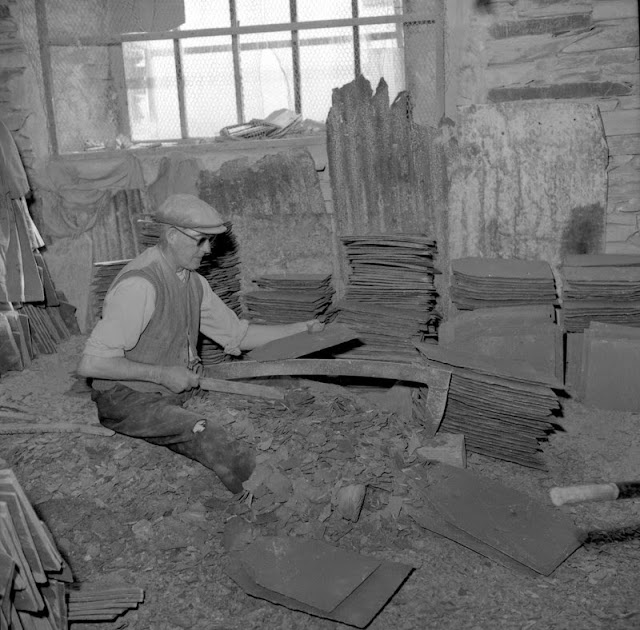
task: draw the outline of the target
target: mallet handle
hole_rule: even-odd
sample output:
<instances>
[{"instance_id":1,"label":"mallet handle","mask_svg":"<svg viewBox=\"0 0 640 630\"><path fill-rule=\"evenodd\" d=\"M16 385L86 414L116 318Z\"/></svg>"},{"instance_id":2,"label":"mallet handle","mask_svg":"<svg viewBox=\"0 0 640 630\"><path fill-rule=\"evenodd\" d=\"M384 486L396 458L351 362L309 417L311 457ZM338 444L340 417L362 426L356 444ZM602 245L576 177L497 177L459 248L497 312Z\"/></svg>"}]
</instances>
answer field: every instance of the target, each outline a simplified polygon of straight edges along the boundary
<instances>
[{"instance_id":1,"label":"mallet handle","mask_svg":"<svg viewBox=\"0 0 640 630\"><path fill-rule=\"evenodd\" d=\"M564 487L555 487L550 490L550 496L554 505L560 506L566 503L576 503L592 501L611 501L619 499L626 499L640 496L640 482L622 482L598 484L588 484Z\"/></svg>"}]
</instances>

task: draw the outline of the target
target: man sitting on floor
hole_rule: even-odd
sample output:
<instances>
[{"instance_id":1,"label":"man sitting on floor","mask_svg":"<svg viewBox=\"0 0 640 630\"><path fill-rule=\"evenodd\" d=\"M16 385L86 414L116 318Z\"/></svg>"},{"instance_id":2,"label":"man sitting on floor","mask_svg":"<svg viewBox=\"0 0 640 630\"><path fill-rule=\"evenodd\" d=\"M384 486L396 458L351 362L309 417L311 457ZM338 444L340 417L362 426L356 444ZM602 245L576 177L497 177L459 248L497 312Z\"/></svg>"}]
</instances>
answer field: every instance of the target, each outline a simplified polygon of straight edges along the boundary
<instances>
[{"instance_id":1,"label":"man sitting on floor","mask_svg":"<svg viewBox=\"0 0 640 630\"><path fill-rule=\"evenodd\" d=\"M238 318L211 289L204 277L197 273L202 257L211 251L211 239L227 230L222 218L213 207L193 195L177 194L167 198L154 215L156 222L163 224L159 242L128 263L115 278L104 300L102 317L88 338L78 370L79 375L92 379L92 399L96 403L100 422L116 432L167 447L212 469L231 492L238 493L254 468L254 456L247 447L231 441L222 427L182 407L192 390L198 387L201 369L196 347L199 331L221 345L226 353L236 355L273 340L307 330L320 330L323 325L315 320L284 325L257 325Z\"/></svg>"}]
</instances>

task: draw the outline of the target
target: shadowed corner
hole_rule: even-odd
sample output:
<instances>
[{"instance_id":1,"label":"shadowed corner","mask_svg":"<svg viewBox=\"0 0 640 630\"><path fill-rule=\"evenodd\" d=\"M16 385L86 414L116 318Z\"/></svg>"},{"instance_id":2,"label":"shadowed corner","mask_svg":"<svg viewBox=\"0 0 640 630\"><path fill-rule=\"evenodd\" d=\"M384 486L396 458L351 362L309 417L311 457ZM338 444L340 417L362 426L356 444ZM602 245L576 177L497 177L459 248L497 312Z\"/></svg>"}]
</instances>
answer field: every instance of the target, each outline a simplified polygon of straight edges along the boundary
<instances>
[{"instance_id":1,"label":"shadowed corner","mask_svg":"<svg viewBox=\"0 0 640 630\"><path fill-rule=\"evenodd\" d=\"M634 540L640 541L640 523L635 525L611 529L599 529L585 532L584 546L595 546L617 542L622 542Z\"/></svg>"},{"instance_id":2,"label":"shadowed corner","mask_svg":"<svg viewBox=\"0 0 640 630\"><path fill-rule=\"evenodd\" d=\"M602 252L604 242L603 238L605 227L605 210L599 203L585 206L579 206L572 209L569 220L563 230L561 242L561 256L563 260L566 255L575 255Z\"/></svg>"}]
</instances>

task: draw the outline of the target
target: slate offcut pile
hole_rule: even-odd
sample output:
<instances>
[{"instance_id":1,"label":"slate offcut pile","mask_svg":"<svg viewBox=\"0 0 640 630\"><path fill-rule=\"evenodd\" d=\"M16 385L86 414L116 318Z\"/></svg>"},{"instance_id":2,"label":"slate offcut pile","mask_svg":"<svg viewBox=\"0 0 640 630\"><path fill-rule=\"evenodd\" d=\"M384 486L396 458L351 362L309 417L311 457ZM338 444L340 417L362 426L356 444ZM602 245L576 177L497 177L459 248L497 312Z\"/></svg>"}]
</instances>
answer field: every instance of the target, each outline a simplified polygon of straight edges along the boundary
<instances>
[{"instance_id":1,"label":"slate offcut pile","mask_svg":"<svg viewBox=\"0 0 640 630\"><path fill-rule=\"evenodd\" d=\"M593 321L639 327L640 323L640 256L630 255L600 254L596 255L576 255L568 256L559 270L563 288L563 323L566 332L582 332Z\"/></svg>"},{"instance_id":2,"label":"slate offcut pile","mask_svg":"<svg viewBox=\"0 0 640 630\"><path fill-rule=\"evenodd\" d=\"M459 310L470 310L485 308L534 304L555 304L557 299L554 277L550 265L544 261L527 261L523 260L474 257L452 260L452 275L451 300Z\"/></svg>"},{"instance_id":3,"label":"slate offcut pile","mask_svg":"<svg viewBox=\"0 0 640 630\"><path fill-rule=\"evenodd\" d=\"M356 358L392 361L410 361L416 357L412 341L423 341L436 338L439 315L436 309L437 295L434 283L436 242L423 234L381 234L361 236L343 236L342 240L346 252L349 275L344 299L337 304L337 321L348 326L358 333L363 345L341 354L341 358Z\"/></svg>"},{"instance_id":4,"label":"slate offcut pile","mask_svg":"<svg viewBox=\"0 0 640 630\"><path fill-rule=\"evenodd\" d=\"M334 293L331 274L293 274L263 275L252 281L259 289L243 293L243 298L245 309L245 316L255 323L264 324L284 324L320 318L326 313L332 302Z\"/></svg>"},{"instance_id":5,"label":"slate offcut pile","mask_svg":"<svg viewBox=\"0 0 640 630\"><path fill-rule=\"evenodd\" d=\"M556 415L560 410L560 404L555 391L563 388L562 384L552 375L542 373L521 362L462 352L456 349L428 344L417 344L425 362L439 368L445 367L452 371L447 404L439 431L464 434L467 450L498 459L509 461L532 468L547 469L541 454L543 441L556 429Z\"/></svg>"}]
</instances>

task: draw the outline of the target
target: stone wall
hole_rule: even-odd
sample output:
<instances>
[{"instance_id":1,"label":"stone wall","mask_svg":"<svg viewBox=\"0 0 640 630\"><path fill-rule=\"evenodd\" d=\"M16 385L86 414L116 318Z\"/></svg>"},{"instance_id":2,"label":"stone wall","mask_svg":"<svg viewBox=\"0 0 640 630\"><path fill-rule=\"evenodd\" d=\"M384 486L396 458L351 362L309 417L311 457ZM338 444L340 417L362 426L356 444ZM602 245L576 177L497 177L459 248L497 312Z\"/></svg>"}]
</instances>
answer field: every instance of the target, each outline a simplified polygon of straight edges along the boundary
<instances>
[{"instance_id":1,"label":"stone wall","mask_svg":"<svg viewBox=\"0 0 640 630\"><path fill-rule=\"evenodd\" d=\"M457 119L457 106L464 105L550 99L565 102L594 103L599 107L609 150L606 251L613 253L640 253L640 78L637 0L520 0L475 2L471 0L453 0L448 4L448 90L446 108L449 118Z\"/></svg>"}]
</instances>

